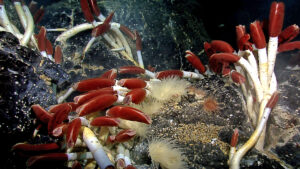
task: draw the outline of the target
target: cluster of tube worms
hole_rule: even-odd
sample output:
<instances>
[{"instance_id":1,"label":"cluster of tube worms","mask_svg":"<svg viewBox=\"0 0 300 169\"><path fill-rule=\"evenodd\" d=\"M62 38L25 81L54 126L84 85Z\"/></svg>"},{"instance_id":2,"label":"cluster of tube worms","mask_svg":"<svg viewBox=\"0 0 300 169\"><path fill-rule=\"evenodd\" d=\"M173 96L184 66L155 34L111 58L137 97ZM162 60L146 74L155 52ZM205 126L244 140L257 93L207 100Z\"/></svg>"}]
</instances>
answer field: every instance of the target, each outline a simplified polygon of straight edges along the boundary
<instances>
[{"instance_id":1,"label":"cluster of tube worms","mask_svg":"<svg viewBox=\"0 0 300 169\"><path fill-rule=\"evenodd\" d=\"M114 11L106 17L100 13L96 0L80 0L80 5L87 23L83 23L65 31L57 37L56 41L64 45L70 37L74 36L80 32L92 29L92 37L82 53L82 59L98 36L102 36L114 50L133 63L133 66L127 66L109 70L97 78L86 79L72 85L69 90L58 99L58 104L51 107L47 110L38 105L32 105L33 112L42 125L46 125L50 136L64 138L61 144L53 143L34 145L23 143L16 144L12 149L23 154L37 154L28 158L27 166L39 165L55 161L75 161L72 168L79 168L87 163L81 162L88 159L94 159L100 168L135 168L130 159L130 154L126 146L127 142L137 135L137 132L124 124L123 119L151 125L151 118L142 111L130 106L130 104L140 104L148 97L153 96L153 86L160 83L169 78L188 78L201 79L214 73L230 78L234 82L240 85L246 101L248 114L255 127L255 131L247 142L236 151L238 130L234 132L231 143L231 149L228 163L231 168L239 168L241 158L256 144L259 150L263 150L264 130L269 114L278 100L277 83L274 68L276 53L300 48L300 42L289 42L299 34L299 26L291 25L282 31L284 15L284 4L280 2L273 2L271 6L268 29L269 33L268 47L263 30L264 23L257 21L250 24L250 35L246 31L245 26L241 25L236 27L238 52L233 49L230 44L220 40L215 40L209 43L204 43L204 48L209 60L208 67L204 66L198 57L191 51L187 49L185 57L196 70L196 72L190 72L182 70L167 70L159 72L153 72L145 69L141 53L142 47L141 37L137 31L132 32L129 28L118 23L112 22ZM20 44L40 51L42 57L46 57L60 65L63 57L60 46L56 46L54 57L51 43L46 37L46 28L42 26L38 35L33 36L34 20L29 9L23 1L15 0L14 4L25 31L23 35L10 21L5 12L4 2L0 0L1 30L13 33L20 40ZM136 49L138 61L133 58L131 49L124 37L123 33L132 40L136 41ZM117 79L117 74L134 74L138 76L143 75L150 79L146 81L139 78ZM74 90L83 93L73 98L73 102L64 102ZM82 152L73 152L73 147L83 146ZM96 136L94 127L100 127L100 134ZM59 153L41 153L39 152L60 151ZM115 147L114 153L106 149ZM173 91L172 95L181 96ZM113 35L107 31L112 29ZM188 87L187 82L183 89ZM103 112L100 117L98 112ZM61 152L62 148L65 152Z\"/></svg>"}]
</instances>

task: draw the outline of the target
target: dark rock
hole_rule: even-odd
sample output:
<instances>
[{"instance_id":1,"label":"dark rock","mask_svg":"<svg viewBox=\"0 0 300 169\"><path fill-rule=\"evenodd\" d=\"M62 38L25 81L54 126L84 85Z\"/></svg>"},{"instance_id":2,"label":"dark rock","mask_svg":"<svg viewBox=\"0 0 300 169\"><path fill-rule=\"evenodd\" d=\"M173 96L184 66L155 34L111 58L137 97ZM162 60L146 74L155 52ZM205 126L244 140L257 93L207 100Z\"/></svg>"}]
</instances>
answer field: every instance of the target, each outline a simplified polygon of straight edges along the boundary
<instances>
[{"instance_id":1,"label":"dark rock","mask_svg":"<svg viewBox=\"0 0 300 169\"><path fill-rule=\"evenodd\" d=\"M47 136L42 135L34 140L31 138L34 130L37 124L35 118L35 116L31 110L31 105L35 104L39 104L44 107L47 107L57 103L56 98L50 86L46 85L45 77L53 84L60 86L68 82L68 75L57 65L47 59L42 58L39 54L26 47L20 46L18 41L12 34L4 32L0 32L0 63L1 67L0 74L1 79L0 88L2 89L0 93L0 128L1 132L0 137L4 139L5 144L3 152L7 154L6 158L2 158L0 159L6 162L1 162L1 165L12 167L16 165L24 165L25 163L20 163L12 162L13 158L10 149L15 143L26 141L35 143L48 142L52 140Z\"/></svg>"}]
</instances>

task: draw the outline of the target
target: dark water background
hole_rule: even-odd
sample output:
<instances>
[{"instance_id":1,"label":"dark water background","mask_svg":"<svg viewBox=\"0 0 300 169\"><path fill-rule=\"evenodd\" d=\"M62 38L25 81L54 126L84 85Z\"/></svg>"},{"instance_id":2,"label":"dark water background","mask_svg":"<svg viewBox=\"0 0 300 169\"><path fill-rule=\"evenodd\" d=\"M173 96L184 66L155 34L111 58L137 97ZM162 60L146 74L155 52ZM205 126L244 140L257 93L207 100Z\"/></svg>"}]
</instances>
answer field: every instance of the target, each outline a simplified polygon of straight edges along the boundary
<instances>
[{"instance_id":1,"label":"dark water background","mask_svg":"<svg viewBox=\"0 0 300 169\"><path fill-rule=\"evenodd\" d=\"M270 5L275 0L161 0L162 4L166 4L166 8L172 8L178 11L184 11L190 13L203 21L206 30L211 39L217 39L224 40L228 42L233 45L235 45L235 31L234 27L240 24L248 26L247 25L255 20L263 20L268 18ZM300 0L282 0L278 2L285 2L285 16L284 27L294 24L300 23L300 9L299 11L300 4ZM61 1L59 0L35 0L40 4L45 6ZM145 3L147 6L147 1L141 0L137 0L136 3ZM300 37L297 38L299 41Z\"/></svg>"}]
</instances>

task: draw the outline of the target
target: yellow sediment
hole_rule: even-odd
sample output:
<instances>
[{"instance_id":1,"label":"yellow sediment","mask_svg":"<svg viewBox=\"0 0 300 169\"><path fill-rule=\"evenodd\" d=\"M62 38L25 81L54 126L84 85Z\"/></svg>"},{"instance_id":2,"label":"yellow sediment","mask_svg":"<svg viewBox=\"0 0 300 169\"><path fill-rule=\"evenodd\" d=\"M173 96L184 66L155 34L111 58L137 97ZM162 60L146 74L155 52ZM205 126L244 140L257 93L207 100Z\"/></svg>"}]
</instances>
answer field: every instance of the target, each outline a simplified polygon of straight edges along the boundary
<instances>
[{"instance_id":1,"label":"yellow sediment","mask_svg":"<svg viewBox=\"0 0 300 169\"><path fill-rule=\"evenodd\" d=\"M181 142L188 143L192 141L195 142L200 142L204 144L210 143L214 145L219 145L220 148L223 153L227 155L229 151L229 145L218 138L218 135L220 131L223 127L210 124L211 125L208 125L204 123L197 123L195 124L179 124L179 128L174 129L175 131L174 137L179 141ZM217 139L214 141L212 140Z\"/></svg>"}]
</instances>

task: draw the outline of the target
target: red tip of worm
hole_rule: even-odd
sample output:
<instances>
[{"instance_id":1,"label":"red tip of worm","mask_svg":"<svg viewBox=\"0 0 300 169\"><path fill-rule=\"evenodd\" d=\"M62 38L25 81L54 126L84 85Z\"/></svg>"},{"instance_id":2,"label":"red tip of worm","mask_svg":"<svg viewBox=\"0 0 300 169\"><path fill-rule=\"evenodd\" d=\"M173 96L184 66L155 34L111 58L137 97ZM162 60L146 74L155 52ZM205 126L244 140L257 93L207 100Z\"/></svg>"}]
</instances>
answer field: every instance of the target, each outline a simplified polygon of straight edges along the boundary
<instances>
[{"instance_id":1,"label":"red tip of worm","mask_svg":"<svg viewBox=\"0 0 300 169\"><path fill-rule=\"evenodd\" d=\"M81 125L81 121L80 118L75 118L77 119L71 120L73 121L69 123L66 134L67 147L70 148L72 148L75 144L76 141L80 130Z\"/></svg>"},{"instance_id":2,"label":"red tip of worm","mask_svg":"<svg viewBox=\"0 0 300 169\"><path fill-rule=\"evenodd\" d=\"M122 74L141 74L145 73L145 70L139 67L135 66L122 66L124 67L120 67L118 70L119 73Z\"/></svg>"},{"instance_id":3,"label":"red tip of worm","mask_svg":"<svg viewBox=\"0 0 300 169\"><path fill-rule=\"evenodd\" d=\"M210 42L211 46L215 51L227 53L233 53L234 51L234 50L230 44L224 41L220 40L214 40L211 43Z\"/></svg>"},{"instance_id":4,"label":"red tip of worm","mask_svg":"<svg viewBox=\"0 0 300 169\"><path fill-rule=\"evenodd\" d=\"M90 124L90 125L95 126L118 126L120 122L117 118L103 116L101 117L94 118Z\"/></svg>"},{"instance_id":5,"label":"red tip of worm","mask_svg":"<svg viewBox=\"0 0 300 169\"><path fill-rule=\"evenodd\" d=\"M156 73L156 78L158 79L162 79L170 77L176 77L174 76L178 77L182 77L183 76L183 72L179 70L167 70L163 71Z\"/></svg>"},{"instance_id":6,"label":"red tip of worm","mask_svg":"<svg viewBox=\"0 0 300 169\"><path fill-rule=\"evenodd\" d=\"M83 92L87 91L94 90L107 87L113 86L115 84L115 80L113 80L105 78L93 78L89 79L83 80L74 84L73 88L77 90L78 91Z\"/></svg>"},{"instance_id":7,"label":"red tip of worm","mask_svg":"<svg viewBox=\"0 0 300 169\"><path fill-rule=\"evenodd\" d=\"M80 0L80 2L81 8L85 18L88 22L93 22L94 20L94 19L93 15L91 11L87 0Z\"/></svg>"},{"instance_id":8,"label":"red tip of worm","mask_svg":"<svg viewBox=\"0 0 300 169\"><path fill-rule=\"evenodd\" d=\"M273 2L271 5L271 7L269 15L269 36L271 37L275 37L279 35L282 29L284 17L284 3L282 2Z\"/></svg>"},{"instance_id":9,"label":"red tip of worm","mask_svg":"<svg viewBox=\"0 0 300 169\"><path fill-rule=\"evenodd\" d=\"M104 78L105 78L113 80L117 77L117 69L113 69L115 68L111 69L105 72L99 77Z\"/></svg>"},{"instance_id":10,"label":"red tip of worm","mask_svg":"<svg viewBox=\"0 0 300 169\"><path fill-rule=\"evenodd\" d=\"M118 82L118 86L119 85L123 87L125 87L129 89L142 88L146 87L147 83L143 80L138 78L129 78L127 79L122 79Z\"/></svg>"},{"instance_id":11,"label":"red tip of worm","mask_svg":"<svg viewBox=\"0 0 300 169\"><path fill-rule=\"evenodd\" d=\"M43 108L39 105L32 105L31 107L35 114L37 118L38 119L42 122L46 124L48 123L51 118L52 118L53 114L51 114L48 112Z\"/></svg>"},{"instance_id":12,"label":"red tip of worm","mask_svg":"<svg viewBox=\"0 0 300 169\"><path fill-rule=\"evenodd\" d=\"M251 36L255 45L258 49L261 49L266 47L266 42L264 34L261 26L259 21L256 21L250 24L250 30Z\"/></svg>"},{"instance_id":13,"label":"red tip of worm","mask_svg":"<svg viewBox=\"0 0 300 169\"><path fill-rule=\"evenodd\" d=\"M239 133L237 127L234 131L233 136L232 134L230 146L232 147L236 147L238 140Z\"/></svg>"},{"instance_id":14,"label":"red tip of worm","mask_svg":"<svg viewBox=\"0 0 300 169\"><path fill-rule=\"evenodd\" d=\"M60 148L56 143L39 144L32 144L22 143L18 143L16 144L12 147L13 152L14 151L21 151L30 152L47 151L56 150Z\"/></svg>"},{"instance_id":15,"label":"red tip of worm","mask_svg":"<svg viewBox=\"0 0 300 169\"><path fill-rule=\"evenodd\" d=\"M102 110L110 106L115 102L117 101L117 97L113 95L109 94L105 94L98 96L90 100L76 109L76 111L79 115L80 116L84 116L88 114Z\"/></svg>"},{"instance_id":16,"label":"red tip of worm","mask_svg":"<svg viewBox=\"0 0 300 169\"><path fill-rule=\"evenodd\" d=\"M276 103L277 104L279 97L279 93L278 92L274 92L270 99L269 100L266 106L266 107L271 108L275 107Z\"/></svg>"},{"instance_id":17,"label":"red tip of worm","mask_svg":"<svg viewBox=\"0 0 300 169\"><path fill-rule=\"evenodd\" d=\"M149 124L151 123L151 119L141 111L137 109L127 106L115 106L108 110L106 114L109 116L113 117L120 118L128 120L141 122L144 123Z\"/></svg>"},{"instance_id":18,"label":"red tip of worm","mask_svg":"<svg viewBox=\"0 0 300 169\"><path fill-rule=\"evenodd\" d=\"M104 88L90 91L86 93L79 95L74 98L74 102L79 105L81 105L89 101L89 100L101 95L108 94L114 95L117 92L113 91L113 88L111 87L106 87L108 88Z\"/></svg>"},{"instance_id":19,"label":"red tip of worm","mask_svg":"<svg viewBox=\"0 0 300 169\"><path fill-rule=\"evenodd\" d=\"M289 51L297 49L300 49L300 41L295 41L291 42L287 42L279 45L278 48L278 52L282 52Z\"/></svg>"},{"instance_id":20,"label":"red tip of worm","mask_svg":"<svg viewBox=\"0 0 300 169\"><path fill-rule=\"evenodd\" d=\"M134 33L135 33L136 41L136 49L137 51L141 51L142 49L142 41L140 36L138 32L135 30Z\"/></svg>"},{"instance_id":21,"label":"red tip of worm","mask_svg":"<svg viewBox=\"0 0 300 169\"><path fill-rule=\"evenodd\" d=\"M220 63L225 62L234 63L238 61L239 61L240 57L237 55L230 53L216 53L212 55L209 60L210 62L215 60L216 61Z\"/></svg>"},{"instance_id":22,"label":"red tip of worm","mask_svg":"<svg viewBox=\"0 0 300 169\"><path fill-rule=\"evenodd\" d=\"M55 47L55 52L54 57L55 63L60 64L62 63L63 54L62 53L61 47L58 45Z\"/></svg>"},{"instance_id":23,"label":"red tip of worm","mask_svg":"<svg viewBox=\"0 0 300 169\"><path fill-rule=\"evenodd\" d=\"M127 104L132 103L130 102L137 104L141 103L145 98L146 96L146 90L142 88L136 88L138 89L134 89L127 93L124 99L124 103Z\"/></svg>"},{"instance_id":24,"label":"red tip of worm","mask_svg":"<svg viewBox=\"0 0 300 169\"><path fill-rule=\"evenodd\" d=\"M38 47L40 51L46 51L46 30L44 26L43 25L40 29L38 36L37 34Z\"/></svg>"},{"instance_id":25,"label":"red tip of worm","mask_svg":"<svg viewBox=\"0 0 300 169\"><path fill-rule=\"evenodd\" d=\"M123 142L127 141L132 138L136 135L136 132L134 130L130 129L125 129L127 130L123 130L116 135L115 137L115 141L119 142Z\"/></svg>"},{"instance_id":26,"label":"red tip of worm","mask_svg":"<svg viewBox=\"0 0 300 169\"><path fill-rule=\"evenodd\" d=\"M204 74L206 70L205 67L201 61L195 54L188 50L187 52L186 50L186 54L185 56L186 58L193 67L197 69L200 73Z\"/></svg>"},{"instance_id":27,"label":"red tip of worm","mask_svg":"<svg viewBox=\"0 0 300 169\"><path fill-rule=\"evenodd\" d=\"M299 29L298 25L294 24L295 25L291 25L284 29L279 35L278 39L278 43L281 43L288 42L295 38L299 33Z\"/></svg>"},{"instance_id":28,"label":"red tip of worm","mask_svg":"<svg viewBox=\"0 0 300 169\"><path fill-rule=\"evenodd\" d=\"M63 162L68 160L68 158L67 154L63 153L52 153L48 154L45 154L31 157L27 160L26 164L28 167L33 166L52 163L55 162Z\"/></svg>"},{"instance_id":29,"label":"red tip of worm","mask_svg":"<svg viewBox=\"0 0 300 169\"><path fill-rule=\"evenodd\" d=\"M245 77L236 71L234 71L231 73L231 77L234 82L240 84L244 83L246 81Z\"/></svg>"},{"instance_id":30,"label":"red tip of worm","mask_svg":"<svg viewBox=\"0 0 300 169\"><path fill-rule=\"evenodd\" d=\"M97 4L97 1L95 0L89 0L89 3L92 9L92 12L97 16L101 15L100 14L100 10Z\"/></svg>"}]
</instances>

